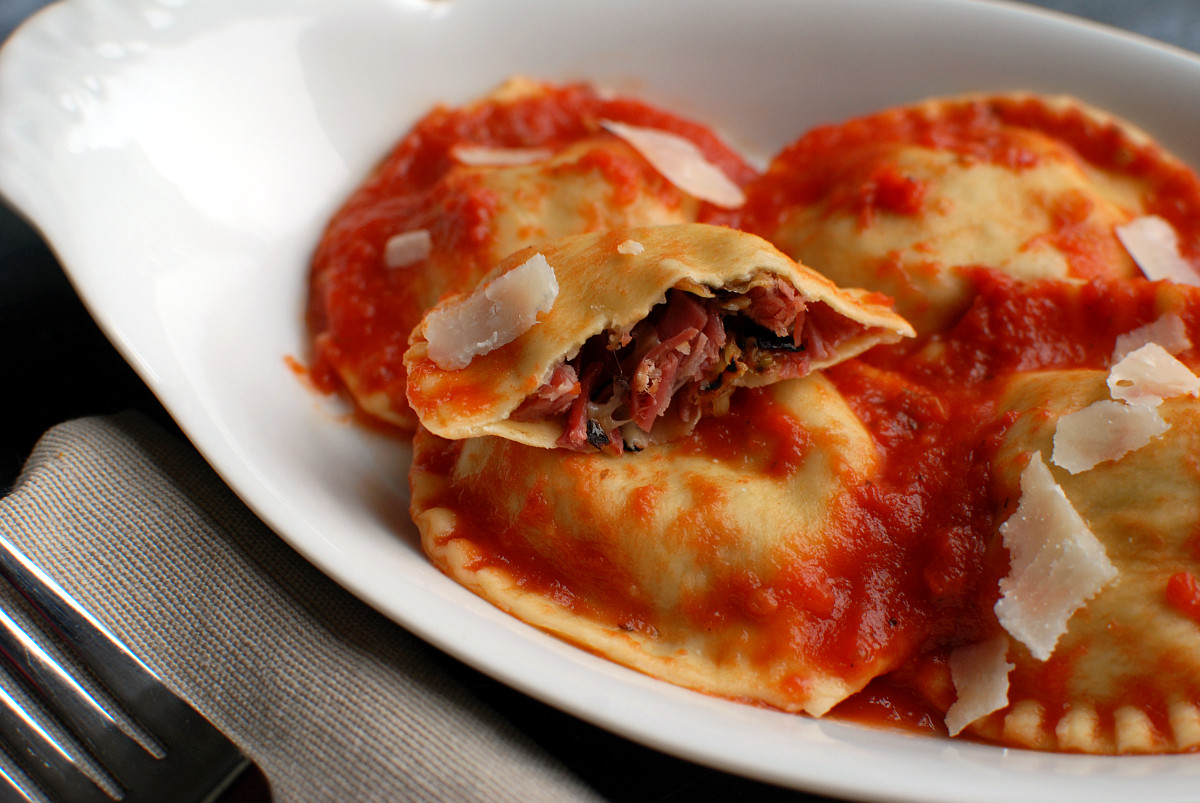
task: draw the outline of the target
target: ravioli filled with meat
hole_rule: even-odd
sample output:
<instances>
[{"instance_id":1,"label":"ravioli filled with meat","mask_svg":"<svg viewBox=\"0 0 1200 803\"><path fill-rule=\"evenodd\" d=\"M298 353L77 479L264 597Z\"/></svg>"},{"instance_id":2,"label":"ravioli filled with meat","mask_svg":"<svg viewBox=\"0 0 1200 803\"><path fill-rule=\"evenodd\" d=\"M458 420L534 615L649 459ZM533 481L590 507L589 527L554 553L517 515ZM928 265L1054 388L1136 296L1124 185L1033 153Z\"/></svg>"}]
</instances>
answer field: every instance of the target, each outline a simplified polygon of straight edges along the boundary
<instances>
[{"instance_id":1,"label":"ravioli filled with meat","mask_svg":"<svg viewBox=\"0 0 1200 803\"><path fill-rule=\"evenodd\" d=\"M324 390L343 388L367 415L410 430L417 422L404 394L407 379L403 358L410 334L422 315L446 294L468 292L486 272L515 250L570 234L620 227L693 221L704 213L710 184L723 182L726 196L754 172L708 128L632 99L603 95L584 85L554 86L516 78L487 97L462 107L435 109L419 121L336 213L324 232L311 264L307 318L312 339L313 375ZM632 144L630 130L659 137L709 172L709 184L679 187Z\"/></svg>"},{"instance_id":2,"label":"ravioli filled with meat","mask_svg":"<svg viewBox=\"0 0 1200 803\"><path fill-rule=\"evenodd\" d=\"M412 510L427 554L440 569L471 590L520 619L613 660L667 681L705 692L818 715L911 655L927 636L928 620L905 590L919 571L891 537L861 523L854 492L879 473L880 455L872 435L823 374L735 393L727 415L702 419L691 434L656 448L620 456L536 448L496 436L450 441L419 430L411 476Z\"/></svg>"},{"instance_id":3,"label":"ravioli filled with meat","mask_svg":"<svg viewBox=\"0 0 1200 803\"><path fill-rule=\"evenodd\" d=\"M775 242L786 254L815 267L840 284L878 290L895 298L897 310L923 334L939 331L952 324L971 302L971 285L961 270L977 266L998 269L1018 278L1106 278L1139 275L1116 230L1142 215L1159 217L1183 236L1180 248L1194 265L1200 265L1200 240L1196 240L1194 221L1200 213L1200 184L1189 169L1131 125L1070 98L1013 94L928 101L814 129L783 150L750 189L741 224Z\"/></svg>"},{"instance_id":4,"label":"ravioli filled with meat","mask_svg":"<svg viewBox=\"0 0 1200 803\"><path fill-rule=\"evenodd\" d=\"M850 358L877 344L894 342L914 333L881 296L838 287L819 274L791 260L758 236L718 226L695 223L608 231L565 238L512 254L470 296L448 299L429 313L415 331L405 361L410 375L408 398L426 428L448 439L494 434L537 446L558 446L580 451L637 449L687 433L702 415L726 412L733 389L800 377Z\"/></svg>"},{"instance_id":5,"label":"ravioli filled with meat","mask_svg":"<svg viewBox=\"0 0 1200 803\"><path fill-rule=\"evenodd\" d=\"M1142 132L1077 100L1020 93L931 100L812 130L783 150L759 177L709 129L633 100L519 80L468 106L436 109L420 121L334 217L312 262L309 311L317 385L344 388L368 415L414 431L410 511L429 559L456 582L528 624L638 671L698 691L790 711L910 724L923 733L963 734L1011 747L1107 754L1200 751L1200 294L1200 179Z\"/></svg>"}]
</instances>

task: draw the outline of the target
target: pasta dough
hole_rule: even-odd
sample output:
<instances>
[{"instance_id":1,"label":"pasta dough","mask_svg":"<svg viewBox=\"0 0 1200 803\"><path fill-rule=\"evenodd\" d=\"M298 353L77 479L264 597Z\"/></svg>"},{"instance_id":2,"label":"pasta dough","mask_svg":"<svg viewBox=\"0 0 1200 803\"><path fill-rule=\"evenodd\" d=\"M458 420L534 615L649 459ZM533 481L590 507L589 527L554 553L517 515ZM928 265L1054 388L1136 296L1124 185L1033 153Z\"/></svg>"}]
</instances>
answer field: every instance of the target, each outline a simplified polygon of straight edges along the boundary
<instances>
[{"instance_id":1,"label":"pasta dough","mask_svg":"<svg viewBox=\"0 0 1200 803\"><path fill-rule=\"evenodd\" d=\"M424 548L436 565L475 592L522 619L623 664L693 689L818 715L903 659L924 637L920 628L887 626L888 610L909 622L903 597L872 593L869 561L860 559L879 545L851 540L847 494L878 471L879 457L872 437L829 382L817 374L738 394L728 415L702 420L691 436L620 457L541 449L494 436L449 442L423 431L417 435L412 476L413 510Z\"/></svg>"}]
</instances>

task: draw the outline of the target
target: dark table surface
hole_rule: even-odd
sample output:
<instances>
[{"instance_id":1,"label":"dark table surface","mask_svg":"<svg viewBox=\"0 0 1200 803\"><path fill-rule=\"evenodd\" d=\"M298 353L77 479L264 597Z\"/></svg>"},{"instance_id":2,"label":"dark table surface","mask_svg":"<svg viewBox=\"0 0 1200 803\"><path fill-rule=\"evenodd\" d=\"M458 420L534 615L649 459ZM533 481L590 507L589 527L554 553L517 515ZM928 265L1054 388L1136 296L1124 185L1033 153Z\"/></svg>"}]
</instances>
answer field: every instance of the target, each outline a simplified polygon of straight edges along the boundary
<instances>
[{"instance_id":1,"label":"dark table surface","mask_svg":"<svg viewBox=\"0 0 1200 803\"><path fill-rule=\"evenodd\" d=\"M77 417L137 408L170 428L174 424L148 389L103 336L75 294L59 263L37 234L8 209L0 206L0 344L0 373L5 391L0 397L0 492L9 488L38 437L52 425ZM447 667L537 741L546 746L608 798L626 800L772 800L817 801L815 797L785 791L701 767L646 749L544 706L447 658ZM1200 0L1043 0L1035 4L1119 27L1200 52ZM0 0L0 40L5 39L29 15L47 4L47 0Z\"/></svg>"}]
</instances>

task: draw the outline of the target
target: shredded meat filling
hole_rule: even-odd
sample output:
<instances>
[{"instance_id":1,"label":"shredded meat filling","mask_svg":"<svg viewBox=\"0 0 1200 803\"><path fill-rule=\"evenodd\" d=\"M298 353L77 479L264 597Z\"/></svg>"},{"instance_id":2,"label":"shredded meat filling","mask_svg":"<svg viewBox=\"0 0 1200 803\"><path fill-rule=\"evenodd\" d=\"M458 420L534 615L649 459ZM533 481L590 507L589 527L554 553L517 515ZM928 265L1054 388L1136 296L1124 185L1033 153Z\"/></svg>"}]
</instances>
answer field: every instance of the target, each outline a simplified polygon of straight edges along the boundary
<instances>
[{"instance_id":1,"label":"shredded meat filling","mask_svg":"<svg viewBox=\"0 0 1200 803\"><path fill-rule=\"evenodd\" d=\"M533 421L561 417L565 428L557 445L577 451L603 450L616 454L643 446L656 422L671 414L686 426L695 422L702 413L722 413L740 375L772 371L784 378L804 376L812 359L823 359L860 325L843 319L821 304L810 310L791 285L778 281L765 285L756 285L743 294L719 293L711 299L676 289L668 291L666 300L629 331L603 333L588 340L574 358L556 367L550 378L511 415L514 420Z\"/></svg>"},{"instance_id":2,"label":"shredded meat filling","mask_svg":"<svg viewBox=\"0 0 1200 803\"><path fill-rule=\"evenodd\" d=\"M721 316L712 306L689 294L673 291L655 334L660 342L647 349L636 364L629 401L630 419L647 433L656 419L665 413L675 395L683 386L709 374L719 362L726 335ZM723 363L717 370L723 370Z\"/></svg>"},{"instance_id":3,"label":"shredded meat filling","mask_svg":"<svg viewBox=\"0 0 1200 803\"><path fill-rule=\"evenodd\" d=\"M556 367L549 380L523 402L519 410L520 416L519 420L531 421L552 418L567 411L581 392L581 385L575 367L568 363L562 363Z\"/></svg>"},{"instance_id":4,"label":"shredded meat filling","mask_svg":"<svg viewBox=\"0 0 1200 803\"><path fill-rule=\"evenodd\" d=\"M793 332L793 345L800 346L800 333L806 307L803 301L792 286L782 282L776 282L772 287L752 287L747 294L750 304L745 313L757 323L782 338Z\"/></svg>"}]
</instances>

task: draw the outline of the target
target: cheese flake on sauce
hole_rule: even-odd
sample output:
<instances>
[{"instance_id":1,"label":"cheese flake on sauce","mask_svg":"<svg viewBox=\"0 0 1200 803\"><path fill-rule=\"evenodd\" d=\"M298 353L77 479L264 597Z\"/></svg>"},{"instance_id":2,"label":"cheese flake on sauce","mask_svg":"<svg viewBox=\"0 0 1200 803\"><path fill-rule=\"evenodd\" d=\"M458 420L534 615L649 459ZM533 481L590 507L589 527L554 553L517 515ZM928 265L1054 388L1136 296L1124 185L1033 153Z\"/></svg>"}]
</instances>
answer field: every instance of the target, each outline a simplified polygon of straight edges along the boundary
<instances>
[{"instance_id":1,"label":"cheese flake on sauce","mask_svg":"<svg viewBox=\"0 0 1200 803\"><path fill-rule=\"evenodd\" d=\"M723 208L736 208L744 205L746 198L741 189L719 168L707 160L697 146L689 140L662 130L637 126L610 120L602 120L599 125L626 142L641 154L654 168L679 189L695 197Z\"/></svg>"},{"instance_id":2,"label":"cheese flake on sauce","mask_svg":"<svg viewBox=\"0 0 1200 803\"><path fill-rule=\"evenodd\" d=\"M981 717L1003 708L1008 704L1009 674L1015 665L1006 661L1009 639L1002 633L984 641L955 648L948 659L951 677L957 693L957 699L946 711L945 722L950 736L958 735L964 728Z\"/></svg>"},{"instance_id":3,"label":"cheese flake on sauce","mask_svg":"<svg viewBox=\"0 0 1200 803\"><path fill-rule=\"evenodd\" d=\"M432 242L430 232L424 229L418 229L401 233L393 236L386 241L384 252L384 262L387 267L392 269L410 266L428 258L432 250Z\"/></svg>"},{"instance_id":4,"label":"cheese flake on sauce","mask_svg":"<svg viewBox=\"0 0 1200 803\"><path fill-rule=\"evenodd\" d=\"M532 164L549 159L554 154L551 150L544 148L501 148L485 146L463 145L459 144L450 149L452 156L462 164L470 166L520 166Z\"/></svg>"},{"instance_id":5,"label":"cheese flake on sauce","mask_svg":"<svg viewBox=\"0 0 1200 803\"><path fill-rule=\"evenodd\" d=\"M537 322L537 316L550 310L559 292L559 287L553 270L543 255L538 252L525 262L478 288L467 297L431 311L426 318L424 326L429 358L442 369L451 370L463 369L476 357L506 345L532 328Z\"/></svg>"},{"instance_id":6,"label":"cheese flake on sauce","mask_svg":"<svg viewBox=\"0 0 1200 803\"><path fill-rule=\"evenodd\" d=\"M1115 227L1116 235L1146 277L1153 281L1164 280L1183 284L1200 285L1200 273L1184 258L1179 249L1178 234L1168 221L1156 215L1137 217L1126 224Z\"/></svg>"},{"instance_id":7,"label":"cheese flake on sauce","mask_svg":"<svg viewBox=\"0 0 1200 803\"><path fill-rule=\"evenodd\" d=\"M1135 405L1155 407L1161 404L1164 399L1186 394L1194 396L1200 395L1200 379L1185 365L1156 343L1148 343L1125 356L1111 368L1107 383L1112 397Z\"/></svg>"},{"instance_id":8,"label":"cheese flake on sauce","mask_svg":"<svg viewBox=\"0 0 1200 803\"><path fill-rule=\"evenodd\" d=\"M1078 411L1062 416L1057 423L1053 441L1052 462L1073 474L1088 470L1104 461L1117 460L1129 453L1141 448L1168 430L1170 426L1154 407L1111 400L1100 400Z\"/></svg>"},{"instance_id":9,"label":"cheese flake on sauce","mask_svg":"<svg viewBox=\"0 0 1200 803\"><path fill-rule=\"evenodd\" d=\"M618 253L625 255L639 255L644 252L644 246L640 243L632 239L628 239L618 244L617 249Z\"/></svg>"},{"instance_id":10,"label":"cheese flake on sauce","mask_svg":"<svg viewBox=\"0 0 1200 803\"><path fill-rule=\"evenodd\" d=\"M1177 354L1187 350L1192 346L1182 319L1176 313L1167 313L1154 321L1119 336L1116 340L1112 361L1115 364L1127 355L1149 343L1156 343L1170 354Z\"/></svg>"},{"instance_id":11,"label":"cheese flake on sauce","mask_svg":"<svg viewBox=\"0 0 1200 803\"><path fill-rule=\"evenodd\" d=\"M1010 555L1010 571L999 584L1001 595L994 608L1000 623L1009 634L1025 645L1036 659L1045 661L1050 656L1073 614L1118 574L1108 559L1103 546L1071 504L1038 453L1034 453L1020 478L1021 495L1017 509L999 529Z\"/></svg>"}]
</instances>

